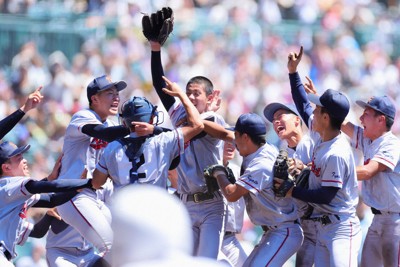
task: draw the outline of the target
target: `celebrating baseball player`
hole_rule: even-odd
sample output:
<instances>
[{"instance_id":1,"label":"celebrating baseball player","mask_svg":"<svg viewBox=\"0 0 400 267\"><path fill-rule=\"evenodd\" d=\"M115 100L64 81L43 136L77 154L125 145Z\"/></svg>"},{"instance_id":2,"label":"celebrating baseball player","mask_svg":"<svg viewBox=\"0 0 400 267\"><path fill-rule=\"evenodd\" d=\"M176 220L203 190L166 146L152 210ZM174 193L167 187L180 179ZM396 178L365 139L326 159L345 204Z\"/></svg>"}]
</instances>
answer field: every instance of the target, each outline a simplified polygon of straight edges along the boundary
<instances>
[{"instance_id":1,"label":"celebrating baseball player","mask_svg":"<svg viewBox=\"0 0 400 267\"><path fill-rule=\"evenodd\" d=\"M318 133L321 137L316 142L313 150L311 172L309 178L309 188L294 187L294 182L289 179L276 179L275 189L277 193L293 197L310 203L314 209L310 217L315 223L317 238L314 261L316 266L358 266L357 257L361 243L361 233L359 220L355 213L358 202L358 187L354 160L350 146L340 128L349 111L350 104L347 98L341 92L330 89L326 90L321 96L311 95L307 96L303 85L297 72L297 67L301 60L303 52L301 47L299 54L291 52L288 57L288 64L289 76L293 99L304 122L307 122L309 129ZM311 105L310 101L316 105L314 110Z\"/></svg>"},{"instance_id":2,"label":"celebrating baseball player","mask_svg":"<svg viewBox=\"0 0 400 267\"><path fill-rule=\"evenodd\" d=\"M122 105L121 117L125 126L131 125L131 133L129 138L124 138L125 141L119 140L111 142L104 152L99 162L93 175L93 184L94 188L100 188L106 181L109 176L112 179L115 189L132 183L153 184L167 189L167 183L168 171L174 158L175 158L184 152L184 143L187 142L202 131L204 127L202 121L198 112L189 99L176 83L173 83L164 77L167 87L163 89L165 93L179 98L186 111L187 117L187 122L184 126L169 132L165 132L155 136L138 137L135 131L135 124L140 124L141 122L152 123L157 113L157 107L151 104L146 98L138 97L134 97Z\"/></svg>"},{"instance_id":3,"label":"celebrating baseball player","mask_svg":"<svg viewBox=\"0 0 400 267\"><path fill-rule=\"evenodd\" d=\"M205 175L216 178L221 191L228 201L233 202L238 200L239 198L244 197L248 215L253 224L261 226L264 231L263 236L244 263L243 266L282 266L301 246L303 239L303 234L298 219L297 210L293 199L289 198L276 198L273 191L273 166L278 153L277 149L265 141L266 126L261 117L253 113L247 113L239 117L234 128L235 142L240 155L243 156L243 162L241 168L241 175L233 185L228 179L228 173L223 165L213 165L208 167L205 171Z\"/></svg>"},{"instance_id":4,"label":"celebrating baseball player","mask_svg":"<svg viewBox=\"0 0 400 267\"><path fill-rule=\"evenodd\" d=\"M222 196L218 188L207 187L203 174L204 168L213 164L222 163L223 142L219 139L232 140L234 136L224 129L225 122L223 118L214 112L206 112L207 106L211 104L214 97L213 92L213 84L209 79L203 76L196 76L189 80L186 87L186 93L202 117L211 121L203 121L205 131L185 144L185 153L181 156L180 163L177 168L178 176L178 193L188 210L192 220L192 226L194 237L194 255L217 258L223 235L224 204ZM162 78L164 74L161 59L161 47L172 30L173 24L173 11L169 8L164 8L155 13L143 16L143 35L150 41L151 51L151 66L153 85L171 119L174 126L178 127L185 119L186 115L182 103L162 90L165 86L165 82ZM217 131L210 132L210 127L216 127Z\"/></svg>"},{"instance_id":5,"label":"celebrating baseball player","mask_svg":"<svg viewBox=\"0 0 400 267\"><path fill-rule=\"evenodd\" d=\"M313 139L317 138L319 134L314 134L313 137L303 134L301 117L296 113L295 108L279 103L269 103L264 109L264 116L273 124L273 128L280 140L284 141L285 145L284 149L288 152L288 157L296 162L296 168L300 170L304 168L303 164L307 164L311 162L311 155L314 145ZM296 254L296 267L312 267L314 262L314 257L316 238L316 234L313 220L309 220L313 207L305 202L296 199L296 202L301 220L301 225L303 230L304 238L303 244Z\"/></svg>"},{"instance_id":6,"label":"celebrating baseball player","mask_svg":"<svg viewBox=\"0 0 400 267\"><path fill-rule=\"evenodd\" d=\"M14 266L10 261L16 257L15 246L24 244L33 226L27 219L27 209L31 207L54 207L62 204L69 200L77 194L77 189L92 188L91 180L76 179L51 181L35 180L29 177L29 168L26 160L22 155L31 147L27 145L19 147L12 143L7 141L0 144L0 266ZM55 168L51 174L58 173L58 168ZM40 194L42 193L53 193L51 194Z\"/></svg>"},{"instance_id":7,"label":"celebrating baseball player","mask_svg":"<svg viewBox=\"0 0 400 267\"><path fill-rule=\"evenodd\" d=\"M400 140L391 132L391 128L394 122L396 111L393 101L388 96L380 96L378 97L373 97L367 102L359 100L355 102L364 109L363 113L360 118L362 127L355 125L348 121L343 122L342 129L351 139L351 143L353 147L362 151L364 156L364 165L357 167L357 178L362 181L362 189L361 191L364 203L371 207L374 217L371 225L368 230L363 247L361 258L361 266L396 266L400 265L399 253L400 243L400 156L399 148L400 146Z\"/></svg>"},{"instance_id":8,"label":"celebrating baseball player","mask_svg":"<svg viewBox=\"0 0 400 267\"><path fill-rule=\"evenodd\" d=\"M24 105L20 108L2 120L0 122L0 140L17 124L28 111L34 108L36 108L41 101L43 97L40 92L43 86L39 86L34 92L29 95Z\"/></svg>"}]
</instances>

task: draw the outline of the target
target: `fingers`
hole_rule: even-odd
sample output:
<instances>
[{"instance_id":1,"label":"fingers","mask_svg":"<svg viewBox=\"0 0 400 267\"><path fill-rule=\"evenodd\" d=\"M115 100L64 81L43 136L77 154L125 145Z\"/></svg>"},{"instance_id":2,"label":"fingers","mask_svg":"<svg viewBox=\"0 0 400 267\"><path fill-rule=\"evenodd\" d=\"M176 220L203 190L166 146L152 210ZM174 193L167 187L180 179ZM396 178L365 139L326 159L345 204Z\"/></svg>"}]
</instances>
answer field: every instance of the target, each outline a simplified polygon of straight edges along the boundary
<instances>
[{"instance_id":1,"label":"fingers","mask_svg":"<svg viewBox=\"0 0 400 267\"><path fill-rule=\"evenodd\" d=\"M300 49L298 56L297 55L298 60L301 60L303 53L303 46L301 46Z\"/></svg>"},{"instance_id":2,"label":"fingers","mask_svg":"<svg viewBox=\"0 0 400 267\"><path fill-rule=\"evenodd\" d=\"M42 90L43 86L42 85L38 87L35 91L36 92L40 92Z\"/></svg>"},{"instance_id":3,"label":"fingers","mask_svg":"<svg viewBox=\"0 0 400 267\"><path fill-rule=\"evenodd\" d=\"M163 76L162 77L166 83L168 85L166 86L171 86L172 84L172 83L167 77Z\"/></svg>"}]
</instances>

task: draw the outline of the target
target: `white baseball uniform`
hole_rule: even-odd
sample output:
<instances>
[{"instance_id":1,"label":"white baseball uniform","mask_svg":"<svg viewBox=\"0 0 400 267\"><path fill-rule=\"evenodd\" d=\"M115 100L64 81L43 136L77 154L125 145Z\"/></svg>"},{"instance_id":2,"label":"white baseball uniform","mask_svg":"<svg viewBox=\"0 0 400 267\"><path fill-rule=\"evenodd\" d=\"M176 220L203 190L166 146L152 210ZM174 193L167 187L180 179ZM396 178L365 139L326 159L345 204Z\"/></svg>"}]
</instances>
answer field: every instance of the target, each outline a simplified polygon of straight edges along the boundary
<instances>
[{"instance_id":1,"label":"white baseball uniform","mask_svg":"<svg viewBox=\"0 0 400 267\"><path fill-rule=\"evenodd\" d=\"M363 136L363 128L355 126L352 140L352 146L363 151L364 159L364 164L367 164L371 159L389 168L383 172L379 172L370 179L362 181L362 189L361 191L364 203L373 208L374 217L371 225L369 229L363 246L361 266L398 266L399 262L400 232L400 154L399 150L400 146L400 140L392 132L388 132L373 141Z\"/></svg>"},{"instance_id":2,"label":"white baseball uniform","mask_svg":"<svg viewBox=\"0 0 400 267\"><path fill-rule=\"evenodd\" d=\"M282 266L301 246L303 239L303 234L298 220L298 216L296 206L292 198L276 198L273 189L273 166L279 151L273 146L267 143L255 152L243 158L242 169L243 173L236 183L250 191L244 197L248 215L253 224L262 226L264 233L260 241L248 257L243 266Z\"/></svg>"},{"instance_id":3,"label":"white baseball uniform","mask_svg":"<svg viewBox=\"0 0 400 267\"><path fill-rule=\"evenodd\" d=\"M319 189L322 186L327 186L339 188L336 195L329 204L323 204L309 203L314 209L310 219L315 221L315 228L317 232L317 241L315 251L315 266L358 266L357 257L361 244L361 232L359 219L356 215L356 207L358 203L358 184L356 175L355 164L351 148L344 134L340 133L339 135L328 141L322 142L322 138L316 141L313 153L311 171L309 179L309 189ZM310 116L309 125L312 125L313 116Z\"/></svg>"},{"instance_id":4,"label":"white baseball uniform","mask_svg":"<svg viewBox=\"0 0 400 267\"><path fill-rule=\"evenodd\" d=\"M62 164L60 174L58 179L75 179L80 177L85 168L87 169L87 178L91 178L97 163L104 149L108 143L99 139L88 136L82 132L82 127L87 124L102 124L107 127L116 125L115 123L108 119L103 123L98 115L93 110L85 109L74 114L67 128L64 140ZM58 211L65 222L77 229L82 236L96 247L100 254L108 259L108 255L112 245L113 234L110 226L111 218L110 211L103 201L99 199L98 193L89 189L85 189L70 201L58 207ZM113 189L107 188L103 190L111 190ZM98 207L95 209L91 208L94 206Z\"/></svg>"},{"instance_id":5,"label":"white baseball uniform","mask_svg":"<svg viewBox=\"0 0 400 267\"><path fill-rule=\"evenodd\" d=\"M32 179L25 177L2 177L0 180L0 256L1 254L0 260L1 266L5 265L5 266L9 265L8 261L16 257L15 246L18 245L23 245L26 241L30 232L33 228L33 224L27 220L27 209L35 204L40 198L39 194L32 194L27 191L25 187L26 183ZM7 256L9 253L10 259L6 260L4 256Z\"/></svg>"},{"instance_id":6,"label":"white baseball uniform","mask_svg":"<svg viewBox=\"0 0 400 267\"><path fill-rule=\"evenodd\" d=\"M143 143L143 150L144 162L138 167L137 172L140 174L144 174L144 178L139 178L138 183L143 184L151 184L159 186L162 188L167 188L168 170L173 159L184 152L184 137L181 129L163 133L149 138ZM126 155L125 150L121 143L117 141L113 141L106 148L96 168L101 172L109 175L114 184L114 189L117 190L121 187L130 184L130 169L132 168L132 164ZM137 137L136 133L131 133L130 137Z\"/></svg>"},{"instance_id":7,"label":"white baseball uniform","mask_svg":"<svg viewBox=\"0 0 400 267\"><path fill-rule=\"evenodd\" d=\"M183 156L181 156L180 163L177 168L178 176L178 192L183 202L187 208L192 221L192 227L194 234L194 255L208 257L216 259L221 246L224 230L223 222L224 220L225 207L222 195L219 191L215 191L212 198L202 201L196 201L196 195L207 193L207 187L205 181L203 172L204 168L214 164L222 164L223 146L223 141L205 134L204 137L193 139L185 144L185 151ZM184 117L186 113L181 103L177 101L168 111L173 125L176 125L178 121ZM203 119L213 117L215 122L222 126L226 125L224 119L219 115L213 112L207 112L200 115Z\"/></svg>"}]
</instances>

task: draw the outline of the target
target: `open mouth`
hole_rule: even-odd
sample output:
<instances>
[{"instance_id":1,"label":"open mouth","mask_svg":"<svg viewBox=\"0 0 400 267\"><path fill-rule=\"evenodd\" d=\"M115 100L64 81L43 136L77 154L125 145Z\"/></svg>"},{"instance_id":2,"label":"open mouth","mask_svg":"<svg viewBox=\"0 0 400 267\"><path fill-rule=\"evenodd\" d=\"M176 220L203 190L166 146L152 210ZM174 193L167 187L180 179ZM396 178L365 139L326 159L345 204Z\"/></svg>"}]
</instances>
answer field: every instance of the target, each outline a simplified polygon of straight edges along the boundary
<instances>
[{"instance_id":1,"label":"open mouth","mask_svg":"<svg viewBox=\"0 0 400 267\"><path fill-rule=\"evenodd\" d=\"M282 133L285 129L285 127L283 126L278 126L277 128L276 126L276 131L278 135Z\"/></svg>"}]
</instances>

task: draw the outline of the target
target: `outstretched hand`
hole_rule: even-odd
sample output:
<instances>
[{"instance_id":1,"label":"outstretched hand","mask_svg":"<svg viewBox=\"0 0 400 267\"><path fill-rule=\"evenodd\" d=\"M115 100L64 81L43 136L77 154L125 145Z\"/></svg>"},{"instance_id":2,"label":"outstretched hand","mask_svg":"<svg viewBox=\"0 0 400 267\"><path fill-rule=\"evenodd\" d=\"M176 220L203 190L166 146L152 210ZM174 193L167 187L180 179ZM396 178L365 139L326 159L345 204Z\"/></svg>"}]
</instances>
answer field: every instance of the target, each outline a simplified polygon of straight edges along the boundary
<instances>
[{"instance_id":1,"label":"outstretched hand","mask_svg":"<svg viewBox=\"0 0 400 267\"><path fill-rule=\"evenodd\" d=\"M134 126L135 132L138 136L146 136L152 134L153 134L154 130L154 125L153 125L149 123L143 122L133 121L131 124Z\"/></svg>"},{"instance_id":2,"label":"outstretched hand","mask_svg":"<svg viewBox=\"0 0 400 267\"><path fill-rule=\"evenodd\" d=\"M25 113L34 108L36 108L43 98L43 97L40 92L42 88L42 86L39 86L35 91L28 96L28 98L25 103L21 108Z\"/></svg>"},{"instance_id":3,"label":"outstretched hand","mask_svg":"<svg viewBox=\"0 0 400 267\"><path fill-rule=\"evenodd\" d=\"M211 101L207 104L206 111L211 111L215 112L219 109L221 105L222 99L220 96L220 90L217 89L213 91Z\"/></svg>"},{"instance_id":4,"label":"outstretched hand","mask_svg":"<svg viewBox=\"0 0 400 267\"><path fill-rule=\"evenodd\" d=\"M288 56L288 63L287 65L289 73L293 73L297 72L297 67L299 64L301 60L303 53L303 47L302 45L298 54L294 52L290 52Z\"/></svg>"},{"instance_id":5,"label":"outstretched hand","mask_svg":"<svg viewBox=\"0 0 400 267\"><path fill-rule=\"evenodd\" d=\"M168 88L162 88L163 91L169 95L177 97L184 92L180 89L180 88L178 84L174 82L172 82L164 76L163 77L162 77L166 83L167 87Z\"/></svg>"},{"instance_id":6,"label":"outstretched hand","mask_svg":"<svg viewBox=\"0 0 400 267\"><path fill-rule=\"evenodd\" d=\"M304 86L306 93L311 94L317 94L317 90L313 83L313 82L307 75L306 77L307 81L308 82L304 83Z\"/></svg>"}]
</instances>

